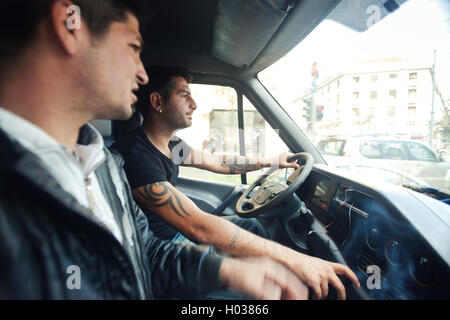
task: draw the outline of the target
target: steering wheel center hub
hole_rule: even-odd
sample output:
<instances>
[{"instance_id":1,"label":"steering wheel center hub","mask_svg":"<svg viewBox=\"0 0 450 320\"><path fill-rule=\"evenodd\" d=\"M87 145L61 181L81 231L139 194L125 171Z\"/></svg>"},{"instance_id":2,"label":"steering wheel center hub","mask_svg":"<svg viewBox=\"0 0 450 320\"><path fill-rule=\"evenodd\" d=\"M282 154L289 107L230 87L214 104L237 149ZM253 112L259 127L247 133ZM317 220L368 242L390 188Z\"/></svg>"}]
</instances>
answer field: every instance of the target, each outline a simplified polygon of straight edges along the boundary
<instances>
[{"instance_id":1,"label":"steering wheel center hub","mask_svg":"<svg viewBox=\"0 0 450 320\"><path fill-rule=\"evenodd\" d=\"M264 204L267 200L271 199L286 189L287 189L287 186L283 184L275 182L266 182L257 190L253 198L254 202L260 205Z\"/></svg>"},{"instance_id":2,"label":"steering wheel center hub","mask_svg":"<svg viewBox=\"0 0 450 320\"><path fill-rule=\"evenodd\" d=\"M307 153L297 153L291 157L289 161L302 159L305 160L305 164L297 169L289 178L288 184L274 181L266 181L267 177L276 170L276 168L272 168L258 178L240 197L236 205L236 211L239 216L246 218L250 218L258 216L275 206L280 204L294 193L306 179L311 171L313 166L314 160L311 154ZM259 187L251 197L249 196L256 187Z\"/></svg>"}]
</instances>

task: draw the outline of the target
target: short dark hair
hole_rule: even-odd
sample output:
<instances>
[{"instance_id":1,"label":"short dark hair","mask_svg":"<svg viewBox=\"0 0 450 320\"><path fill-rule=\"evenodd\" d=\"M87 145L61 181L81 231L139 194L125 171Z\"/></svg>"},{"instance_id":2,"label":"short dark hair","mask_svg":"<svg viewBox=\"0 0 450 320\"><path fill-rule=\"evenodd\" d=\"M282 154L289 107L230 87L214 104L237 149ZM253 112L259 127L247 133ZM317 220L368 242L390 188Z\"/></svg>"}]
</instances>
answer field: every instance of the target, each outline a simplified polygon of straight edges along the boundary
<instances>
[{"instance_id":1,"label":"short dark hair","mask_svg":"<svg viewBox=\"0 0 450 320\"><path fill-rule=\"evenodd\" d=\"M51 6L56 0L0 0L0 72L15 58L21 55L26 48L28 47L35 37L38 24L47 17L49 16ZM81 14L81 18L86 24L90 32L95 36L100 37L106 33L110 25L114 22L126 21L127 17L127 13L131 13L138 18L139 6L137 0L72 0L72 2L80 8Z\"/></svg>"},{"instance_id":2,"label":"short dark hair","mask_svg":"<svg viewBox=\"0 0 450 320\"><path fill-rule=\"evenodd\" d=\"M151 93L156 92L160 94L164 101L167 101L175 87L172 81L174 77L182 77L189 83L193 81L193 76L191 72L183 68L177 67L171 67L151 66L146 68L149 78L149 82L147 85L141 86L137 94L138 100L135 106L140 112L145 120L149 115L149 110L150 106L149 101L149 97Z\"/></svg>"}]
</instances>

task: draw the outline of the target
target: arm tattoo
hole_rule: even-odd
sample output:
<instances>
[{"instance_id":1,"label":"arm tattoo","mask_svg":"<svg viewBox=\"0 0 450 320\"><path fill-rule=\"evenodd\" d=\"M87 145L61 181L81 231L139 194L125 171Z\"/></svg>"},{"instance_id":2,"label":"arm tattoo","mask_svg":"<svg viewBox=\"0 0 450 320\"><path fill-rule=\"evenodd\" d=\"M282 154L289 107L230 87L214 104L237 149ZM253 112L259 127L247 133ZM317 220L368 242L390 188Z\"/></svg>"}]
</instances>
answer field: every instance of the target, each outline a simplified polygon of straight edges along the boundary
<instances>
[{"instance_id":1,"label":"arm tattoo","mask_svg":"<svg viewBox=\"0 0 450 320\"><path fill-rule=\"evenodd\" d=\"M140 197L151 203L152 206L159 207L163 207L167 205L171 205L170 206L176 214L182 218L184 218L183 214L189 216L191 215L183 208L182 203L179 197L171 190L170 190L169 186L164 183L158 183L160 182L142 187L142 189L138 189L137 191ZM161 189L162 187L162 191L158 192L157 190Z\"/></svg>"},{"instance_id":2,"label":"arm tattoo","mask_svg":"<svg viewBox=\"0 0 450 320\"><path fill-rule=\"evenodd\" d=\"M252 164L248 163L250 162L248 158L245 158L245 163L239 164L221 163L222 167L227 168L229 169L229 173L232 174L236 174L245 173L251 171L257 170L261 167L257 164Z\"/></svg>"},{"instance_id":3,"label":"arm tattoo","mask_svg":"<svg viewBox=\"0 0 450 320\"><path fill-rule=\"evenodd\" d=\"M240 232L239 228L235 228L235 230L232 238L229 244L229 247L233 249L236 248L236 244L239 236L239 232Z\"/></svg>"}]
</instances>

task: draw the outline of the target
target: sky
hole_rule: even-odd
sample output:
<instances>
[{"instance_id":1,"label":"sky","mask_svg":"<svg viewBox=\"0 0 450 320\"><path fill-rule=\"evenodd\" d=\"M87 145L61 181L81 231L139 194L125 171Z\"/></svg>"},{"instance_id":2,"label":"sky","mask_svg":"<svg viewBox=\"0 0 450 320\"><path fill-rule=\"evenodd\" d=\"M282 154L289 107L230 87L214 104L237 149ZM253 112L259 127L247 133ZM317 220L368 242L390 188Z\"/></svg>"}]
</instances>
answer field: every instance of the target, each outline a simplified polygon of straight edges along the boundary
<instances>
[{"instance_id":1,"label":"sky","mask_svg":"<svg viewBox=\"0 0 450 320\"><path fill-rule=\"evenodd\" d=\"M345 26L330 20L325 20L302 42L283 58L260 74L260 79L274 95L282 105L290 103L311 87L311 67L313 62L317 62L319 71L318 83L342 72L351 72L360 61L382 58L398 57L407 60L407 63L420 67L431 67L433 63L433 54L436 49L436 78L437 84L445 99L450 99L450 0L409 0L396 11L383 19L364 32L359 33Z\"/></svg>"}]
</instances>

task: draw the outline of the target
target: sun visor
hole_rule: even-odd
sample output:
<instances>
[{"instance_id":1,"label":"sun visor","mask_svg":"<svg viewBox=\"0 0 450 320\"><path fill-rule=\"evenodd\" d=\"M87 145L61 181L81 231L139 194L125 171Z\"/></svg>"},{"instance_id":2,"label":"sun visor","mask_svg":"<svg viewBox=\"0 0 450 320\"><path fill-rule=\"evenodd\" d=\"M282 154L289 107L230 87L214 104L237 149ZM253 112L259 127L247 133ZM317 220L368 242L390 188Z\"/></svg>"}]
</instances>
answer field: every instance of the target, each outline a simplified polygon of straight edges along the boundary
<instances>
[{"instance_id":1,"label":"sun visor","mask_svg":"<svg viewBox=\"0 0 450 320\"><path fill-rule=\"evenodd\" d=\"M212 52L213 56L227 63L239 68L244 68L250 66L270 41L281 25L296 2L291 0L219 0L217 7L217 17L214 28L212 46Z\"/></svg>"}]
</instances>

